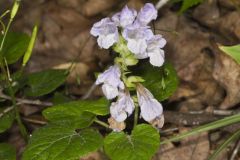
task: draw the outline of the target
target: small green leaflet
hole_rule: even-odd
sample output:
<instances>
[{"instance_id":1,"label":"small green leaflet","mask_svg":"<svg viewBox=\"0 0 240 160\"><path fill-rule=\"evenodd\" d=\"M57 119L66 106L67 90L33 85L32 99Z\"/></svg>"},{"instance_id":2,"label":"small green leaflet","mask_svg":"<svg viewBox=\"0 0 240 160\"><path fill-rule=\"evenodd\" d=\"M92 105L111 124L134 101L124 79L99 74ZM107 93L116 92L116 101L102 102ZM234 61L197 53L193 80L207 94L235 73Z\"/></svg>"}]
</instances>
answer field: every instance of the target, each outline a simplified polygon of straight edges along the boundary
<instances>
[{"instance_id":1,"label":"small green leaflet","mask_svg":"<svg viewBox=\"0 0 240 160\"><path fill-rule=\"evenodd\" d=\"M31 87L24 92L28 96L38 97L36 96L42 96L52 92L53 91L58 87L64 83L67 76L68 75L66 70L57 70L49 69L51 70L47 70L34 73L28 75L27 78L27 85Z\"/></svg>"},{"instance_id":2,"label":"small green leaflet","mask_svg":"<svg viewBox=\"0 0 240 160\"><path fill-rule=\"evenodd\" d=\"M239 64L240 64L240 44L232 46L219 46L220 49L224 52L230 56Z\"/></svg>"},{"instance_id":3,"label":"small green leaflet","mask_svg":"<svg viewBox=\"0 0 240 160\"><path fill-rule=\"evenodd\" d=\"M0 160L16 160L16 151L14 147L8 144L4 143L0 143Z\"/></svg>"},{"instance_id":4,"label":"small green leaflet","mask_svg":"<svg viewBox=\"0 0 240 160\"><path fill-rule=\"evenodd\" d=\"M177 74L174 68L170 63L166 62L162 67L154 67L148 64L143 64L138 70L136 74L137 74L142 77L145 81L143 83L144 86L151 91L155 98L159 100L160 101L164 100L170 97L176 90L179 82L178 79Z\"/></svg>"},{"instance_id":5,"label":"small green leaflet","mask_svg":"<svg viewBox=\"0 0 240 160\"><path fill-rule=\"evenodd\" d=\"M151 126L146 124L142 124L137 126L133 129L131 136L127 135L123 132L113 132L106 137L104 141L104 149L107 155L113 160L150 160L156 151L157 151L160 144L160 136L157 130Z\"/></svg>"},{"instance_id":6,"label":"small green leaflet","mask_svg":"<svg viewBox=\"0 0 240 160\"><path fill-rule=\"evenodd\" d=\"M30 37L26 34L23 33L9 32L6 37L2 52L1 51L0 56L6 58L8 64L12 64L16 62L23 56L27 49L29 41L30 41ZM0 37L0 41L1 43L3 37L1 34Z\"/></svg>"},{"instance_id":7,"label":"small green leaflet","mask_svg":"<svg viewBox=\"0 0 240 160\"><path fill-rule=\"evenodd\" d=\"M8 129L12 126L13 120L14 122L15 116L14 111L9 109L11 109L11 107L7 108L3 108L5 109L0 108L0 133L1 133ZM10 110L11 111L7 111L9 110Z\"/></svg>"},{"instance_id":8,"label":"small green leaflet","mask_svg":"<svg viewBox=\"0 0 240 160\"><path fill-rule=\"evenodd\" d=\"M80 157L84 156L91 152L95 151L101 147L103 143L103 139L101 135L96 131L92 129L85 129L78 132L73 127L69 126L58 126L50 125L39 129L34 132L32 136L26 149L23 154L22 160L73 160L80 159Z\"/></svg>"},{"instance_id":9,"label":"small green leaflet","mask_svg":"<svg viewBox=\"0 0 240 160\"><path fill-rule=\"evenodd\" d=\"M51 123L55 123L63 125L69 125L69 124L73 125L78 128L83 128L89 126L93 121L95 117L95 115L101 115L103 116L109 114L109 102L104 98L102 98L98 100L84 100L74 101L57 105L46 109L43 113L44 117L50 121Z\"/></svg>"}]
</instances>

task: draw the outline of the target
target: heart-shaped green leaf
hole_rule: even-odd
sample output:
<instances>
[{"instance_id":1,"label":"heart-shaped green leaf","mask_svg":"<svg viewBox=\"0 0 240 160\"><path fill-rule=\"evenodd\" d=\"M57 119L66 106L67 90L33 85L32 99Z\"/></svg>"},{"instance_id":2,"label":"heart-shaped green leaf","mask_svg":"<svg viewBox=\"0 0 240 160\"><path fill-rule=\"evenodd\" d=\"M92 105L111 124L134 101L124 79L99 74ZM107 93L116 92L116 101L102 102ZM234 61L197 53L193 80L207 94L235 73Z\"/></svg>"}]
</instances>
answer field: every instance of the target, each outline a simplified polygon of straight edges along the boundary
<instances>
[{"instance_id":1,"label":"heart-shaped green leaf","mask_svg":"<svg viewBox=\"0 0 240 160\"><path fill-rule=\"evenodd\" d=\"M159 134L156 129L149 125L144 124L136 126L132 132L131 136L126 134L122 132L118 133L119 132L113 132L106 137L104 141L104 149L108 156L113 160L150 160L151 158L157 150L160 144L160 138Z\"/></svg>"},{"instance_id":2,"label":"heart-shaped green leaf","mask_svg":"<svg viewBox=\"0 0 240 160\"><path fill-rule=\"evenodd\" d=\"M93 121L95 117L95 115L105 115L109 114L109 108L108 101L104 98L102 98L98 100L84 100L74 101L62 104L57 105L46 109L43 112L44 117L50 121L52 123L56 123L60 124L63 123L64 125L67 124L75 125L75 127L79 128L83 128L89 126Z\"/></svg>"},{"instance_id":3,"label":"heart-shaped green leaf","mask_svg":"<svg viewBox=\"0 0 240 160\"><path fill-rule=\"evenodd\" d=\"M52 92L53 91L62 84L63 84L67 76L67 74L66 70L54 70L50 69L52 70L47 70L39 72L33 73L27 76L28 82L27 80L27 85L30 86L25 92L27 96L33 96L35 97L45 95Z\"/></svg>"},{"instance_id":4,"label":"heart-shaped green leaf","mask_svg":"<svg viewBox=\"0 0 240 160\"><path fill-rule=\"evenodd\" d=\"M23 154L23 160L74 160L78 159L83 156L98 149L102 146L103 142L102 136L96 131L92 129L86 129L76 132L75 129L69 126L58 126L50 125L39 129L34 132L31 138L28 146Z\"/></svg>"},{"instance_id":5,"label":"heart-shaped green leaf","mask_svg":"<svg viewBox=\"0 0 240 160\"><path fill-rule=\"evenodd\" d=\"M15 148L8 144L2 143L0 145L0 159L3 160L16 160L16 152Z\"/></svg>"}]
</instances>

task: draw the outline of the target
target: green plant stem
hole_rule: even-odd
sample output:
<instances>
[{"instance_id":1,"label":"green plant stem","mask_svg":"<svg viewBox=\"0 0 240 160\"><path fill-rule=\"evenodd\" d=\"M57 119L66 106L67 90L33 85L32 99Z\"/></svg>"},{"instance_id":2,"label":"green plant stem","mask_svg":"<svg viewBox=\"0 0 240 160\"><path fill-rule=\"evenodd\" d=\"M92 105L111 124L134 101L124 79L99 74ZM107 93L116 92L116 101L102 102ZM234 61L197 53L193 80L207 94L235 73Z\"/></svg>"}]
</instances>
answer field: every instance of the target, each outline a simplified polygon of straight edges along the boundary
<instances>
[{"instance_id":1,"label":"green plant stem","mask_svg":"<svg viewBox=\"0 0 240 160\"><path fill-rule=\"evenodd\" d=\"M136 105L134 115L134 129L138 123L139 107L140 106Z\"/></svg>"},{"instance_id":2,"label":"green plant stem","mask_svg":"<svg viewBox=\"0 0 240 160\"><path fill-rule=\"evenodd\" d=\"M2 41L0 47L0 53L2 51L4 42L5 42L6 37L9 30L11 24L13 20L14 19L10 19L5 30Z\"/></svg>"},{"instance_id":3,"label":"green plant stem","mask_svg":"<svg viewBox=\"0 0 240 160\"><path fill-rule=\"evenodd\" d=\"M94 122L106 128L109 128L109 125L106 123L97 119L95 119Z\"/></svg>"},{"instance_id":4,"label":"green plant stem","mask_svg":"<svg viewBox=\"0 0 240 160\"><path fill-rule=\"evenodd\" d=\"M159 144L164 144L176 141L178 141L189 136L190 136L203 132L219 128L225 126L240 122L240 114L236 114L236 115L231 116L215 121L198 127L191 130L191 131L180 134L176 136L174 136L169 139L163 141Z\"/></svg>"}]
</instances>

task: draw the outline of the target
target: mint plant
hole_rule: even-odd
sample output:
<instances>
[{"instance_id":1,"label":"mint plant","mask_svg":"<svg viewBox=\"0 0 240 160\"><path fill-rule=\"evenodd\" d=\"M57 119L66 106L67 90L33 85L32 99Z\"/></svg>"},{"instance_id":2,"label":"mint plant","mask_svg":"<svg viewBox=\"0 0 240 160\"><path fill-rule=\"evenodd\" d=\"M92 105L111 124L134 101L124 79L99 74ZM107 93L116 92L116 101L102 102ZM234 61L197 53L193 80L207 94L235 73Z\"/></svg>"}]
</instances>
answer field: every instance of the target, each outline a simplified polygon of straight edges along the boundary
<instances>
[{"instance_id":1,"label":"mint plant","mask_svg":"<svg viewBox=\"0 0 240 160\"><path fill-rule=\"evenodd\" d=\"M178 84L176 73L172 66L168 63L164 64L164 52L163 48L167 41L160 35L155 35L149 25L151 21L157 19L157 11L152 3L148 3L138 12L125 6L121 12L117 13L110 18L105 18L94 24L90 32L93 36L97 37L97 42L100 48L107 49L112 49L115 53L114 64L110 66L102 73L98 75L95 84L101 86L105 98L101 98L97 100L78 100L56 105L46 109L43 112L44 117L49 121L48 125L35 131L30 139L29 143L23 155L24 160L42 159L53 160L77 159L87 154L103 147L106 154L113 160L128 159L136 159L149 160L157 150L160 144L160 137L158 131L164 125L164 117L162 104L157 100L163 100L169 97L175 90ZM107 134L104 139L100 133L95 129L91 128L92 123L95 123L105 127ZM39 77L30 81L32 86L40 86L34 89L35 92L42 87L37 80L42 79L40 72ZM144 119L148 123L142 124L137 123L140 118ZM37 96L45 94L42 90L40 94L26 93ZM139 63L143 59L149 59L148 63ZM162 91L167 91L165 95L157 94ZM107 123L101 116L108 117ZM159 86L151 86L150 81ZM152 74L158 75L155 77L149 79ZM140 70L134 68L141 66ZM149 85L149 89L145 88ZM155 95L150 92L157 93Z\"/></svg>"}]
</instances>

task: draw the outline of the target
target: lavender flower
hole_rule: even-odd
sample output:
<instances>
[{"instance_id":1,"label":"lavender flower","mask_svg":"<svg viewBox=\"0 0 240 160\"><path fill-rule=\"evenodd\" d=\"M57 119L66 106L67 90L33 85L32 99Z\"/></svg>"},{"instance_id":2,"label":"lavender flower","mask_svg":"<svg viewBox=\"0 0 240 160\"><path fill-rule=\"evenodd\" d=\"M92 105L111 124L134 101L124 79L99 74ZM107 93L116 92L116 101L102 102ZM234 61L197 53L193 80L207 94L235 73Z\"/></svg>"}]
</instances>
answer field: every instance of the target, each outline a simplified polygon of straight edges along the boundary
<instances>
[{"instance_id":1,"label":"lavender flower","mask_svg":"<svg viewBox=\"0 0 240 160\"><path fill-rule=\"evenodd\" d=\"M93 36L98 37L97 41L99 46L102 48L107 49L112 46L112 45L118 41L118 29L115 23L110 20L110 18L105 18L100 21L94 24L90 32Z\"/></svg>"},{"instance_id":2,"label":"lavender flower","mask_svg":"<svg viewBox=\"0 0 240 160\"><path fill-rule=\"evenodd\" d=\"M124 28L129 25L133 24L134 21L137 15L137 14L136 10L133 9L129 9L126 5L122 10L121 12L115 14L112 18L112 20L117 24L115 25L120 26Z\"/></svg>"},{"instance_id":3,"label":"lavender flower","mask_svg":"<svg viewBox=\"0 0 240 160\"><path fill-rule=\"evenodd\" d=\"M158 12L157 11L153 4L149 3L146 3L144 7L142 8L138 14L137 18L137 22L142 25L145 26L153 20L156 20Z\"/></svg>"},{"instance_id":4,"label":"lavender flower","mask_svg":"<svg viewBox=\"0 0 240 160\"><path fill-rule=\"evenodd\" d=\"M124 85L122 81L120 80L121 74L119 67L116 65L109 67L105 72L99 75L95 83L97 85L103 83L102 89L104 94L105 95L107 99L112 99L119 95L119 89L124 89Z\"/></svg>"},{"instance_id":5,"label":"lavender flower","mask_svg":"<svg viewBox=\"0 0 240 160\"><path fill-rule=\"evenodd\" d=\"M136 24L129 26L124 29L122 34L125 40L127 40L127 45L128 49L136 55L136 57L140 59L147 58L147 54L145 53L147 48L147 40L149 40L153 35L152 31L147 27L142 27L137 24Z\"/></svg>"},{"instance_id":6,"label":"lavender flower","mask_svg":"<svg viewBox=\"0 0 240 160\"><path fill-rule=\"evenodd\" d=\"M163 48L165 46L166 42L166 40L160 35L156 35L152 37L148 42L146 53L150 59L150 63L154 66L155 66L159 67L163 65L164 61L164 50L160 49Z\"/></svg>"},{"instance_id":7,"label":"lavender flower","mask_svg":"<svg viewBox=\"0 0 240 160\"><path fill-rule=\"evenodd\" d=\"M113 102L110 107L111 118L112 116L117 122L121 122L125 121L126 117L131 115L135 107L134 108L134 103L129 93L120 93L117 102Z\"/></svg>"},{"instance_id":8,"label":"lavender flower","mask_svg":"<svg viewBox=\"0 0 240 160\"><path fill-rule=\"evenodd\" d=\"M140 106L141 112L141 117L146 121L150 123L157 122L157 120L161 118L163 114L163 110L162 106L153 96L149 90L142 86L143 85L138 84L137 89L137 93L138 101Z\"/></svg>"}]
</instances>

